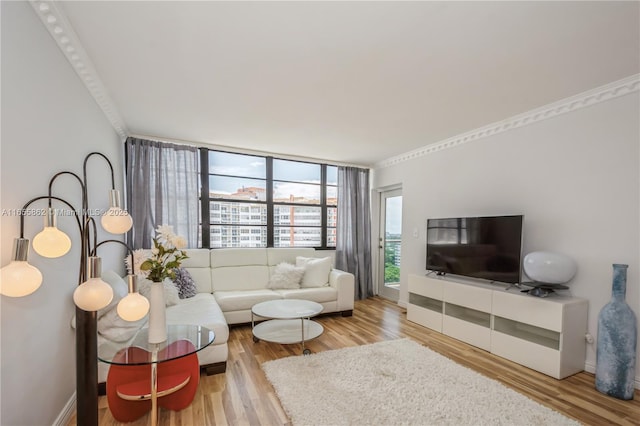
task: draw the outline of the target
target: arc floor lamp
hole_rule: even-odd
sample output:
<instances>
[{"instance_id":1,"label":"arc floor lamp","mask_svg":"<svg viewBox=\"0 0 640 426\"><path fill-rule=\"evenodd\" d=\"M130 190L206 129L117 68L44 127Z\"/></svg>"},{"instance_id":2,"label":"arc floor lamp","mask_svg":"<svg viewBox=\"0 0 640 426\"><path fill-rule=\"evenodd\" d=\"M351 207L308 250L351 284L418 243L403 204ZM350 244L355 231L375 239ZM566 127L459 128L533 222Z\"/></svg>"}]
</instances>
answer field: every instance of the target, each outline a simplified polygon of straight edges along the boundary
<instances>
[{"instance_id":1,"label":"arc floor lamp","mask_svg":"<svg viewBox=\"0 0 640 426\"><path fill-rule=\"evenodd\" d=\"M128 213L121 207L119 191L115 189L114 170L112 164L104 154L97 152L92 152L84 158L82 177L70 171L59 172L50 179L47 195L36 197L26 203L20 212L26 212L29 206L38 200L48 200L48 205L44 219L44 229L34 237L32 245L35 251L43 257L56 258L64 255L71 249L71 238L57 228L57 210L53 208L53 202L65 204L72 211L78 226L81 247L78 280L78 285L73 294L73 299L76 305L76 382L77 424L93 426L98 424L97 331L97 311L109 305L113 297L112 288L100 278L101 272L101 259L95 255L97 248L104 243L114 242L126 246L132 255L131 249L123 242L116 240L97 241L97 225L95 219L90 215L87 176L87 165L90 158L95 156L104 159L108 164L111 175L110 208L101 216L101 224L105 231L114 234L124 234L132 227L132 220ZM14 240L13 254L11 262L0 270L0 294L9 297L21 297L29 295L38 289L42 282L42 275L38 269L28 263L29 239L24 237L24 215L20 214L20 237ZM148 304L141 303L135 288L135 277L129 274L129 295L120 301L117 308L121 318L133 321L142 318L148 310ZM52 195L53 183L62 175L71 175L80 185L82 205L79 210L64 199Z\"/></svg>"}]
</instances>

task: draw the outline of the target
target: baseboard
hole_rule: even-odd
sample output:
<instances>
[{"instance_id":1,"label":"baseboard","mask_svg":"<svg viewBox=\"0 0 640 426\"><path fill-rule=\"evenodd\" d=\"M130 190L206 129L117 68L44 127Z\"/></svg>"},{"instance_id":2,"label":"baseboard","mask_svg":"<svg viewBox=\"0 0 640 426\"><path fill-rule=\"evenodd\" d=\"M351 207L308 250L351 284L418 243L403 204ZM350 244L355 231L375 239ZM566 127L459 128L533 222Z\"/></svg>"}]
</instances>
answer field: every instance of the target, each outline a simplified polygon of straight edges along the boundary
<instances>
[{"instance_id":1,"label":"baseboard","mask_svg":"<svg viewBox=\"0 0 640 426\"><path fill-rule=\"evenodd\" d=\"M76 411L76 394L74 391L73 393L61 412L58 416L53 423L53 426L65 426L69 424L72 418Z\"/></svg>"},{"instance_id":2,"label":"baseboard","mask_svg":"<svg viewBox=\"0 0 640 426\"><path fill-rule=\"evenodd\" d=\"M586 362L585 365L584 369L585 371L590 373L595 374L595 364L591 364L593 363Z\"/></svg>"},{"instance_id":3,"label":"baseboard","mask_svg":"<svg viewBox=\"0 0 640 426\"><path fill-rule=\"evenodd\" d=\"M594 364L587 362L585 365L584 369L585 371L595 375L596 368L595 364ZM636 376L634 379L634 388L640 390L640 376Z\"/></svg>"},{"instance_id":4,"label":"baseboard","mask_svg":"<svg viewBox=\"0 0 640 426\"><path fill-rule=\"evenodd\" d=\"M406 309L408 305L407 301L403 300L399 300L397 303L399 306Z\"/></svg>"}]
</instances>

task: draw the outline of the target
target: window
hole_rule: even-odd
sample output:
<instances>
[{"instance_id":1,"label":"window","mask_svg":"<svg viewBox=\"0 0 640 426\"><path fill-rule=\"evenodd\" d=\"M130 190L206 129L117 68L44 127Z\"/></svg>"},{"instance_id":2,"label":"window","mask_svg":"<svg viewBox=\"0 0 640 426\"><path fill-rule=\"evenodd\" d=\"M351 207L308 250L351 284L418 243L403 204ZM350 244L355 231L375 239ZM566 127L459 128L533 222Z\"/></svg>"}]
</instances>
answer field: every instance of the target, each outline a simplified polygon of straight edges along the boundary
<instances>
[{"instance_id":1,"label":"window","mask_svg":"<svg viewBox=\"0 0 640 426\"><path fill-rule=\"evenodd\" d=\"M202 217L209 218L201 223L202 246L209 248L238 247L301 247L336 248L337 192L337 166L210 150L202 148L201 153L201 189Z\"/></svg>"},{"instance_id":2,"label":"window","mask_svg":"<svg viewBox=\"0 0 640 426\"><path fill-rule=\"evenodd\" d=\"M327 222L325 231L326 235L327 247L336 247L337 221L337 205L338 199L337 182L338 166L327 166L326 170L326 208Z\"/></svg>"}]
</instances>

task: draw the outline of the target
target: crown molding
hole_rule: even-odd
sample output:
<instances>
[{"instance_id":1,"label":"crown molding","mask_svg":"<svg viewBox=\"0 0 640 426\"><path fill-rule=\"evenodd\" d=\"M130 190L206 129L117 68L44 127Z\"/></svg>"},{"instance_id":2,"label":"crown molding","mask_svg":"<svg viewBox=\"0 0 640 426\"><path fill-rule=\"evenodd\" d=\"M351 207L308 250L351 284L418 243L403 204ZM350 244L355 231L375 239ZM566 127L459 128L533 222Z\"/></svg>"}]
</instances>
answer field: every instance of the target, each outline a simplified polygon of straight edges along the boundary
<instances>
[{"instance_id":1,"label":"crown molding","mask_svg":"<svg viewBox=\"0 0 640 426\"><path fill-rule=\"evenodd\" d=\"M640 91L640 73L536 109L476 129L390 158L374 164L373 168L384 168L450 148L537 122L635 92ZM29 0L29 2L60 49L105 115L118 135L124 140L130 134L118 110L109 95L96 70L74 31L64 14L52 0Z\"/></svg>"},{"instance_id":2,"label":"crown molding","mask_svg":"<svg viewBox=\"0 0 640 426\"><path fill-rule=\"evenodd\" d=\"M509 118L476 129L393 157L375 164L373 168L385 168L467 143L475 141L504 132L587 107L632 93L640 91L640 73L579 94Z\"/></svg>"},{"instance_id":3,"label":"crown molding","mask_svg":"<svg viewBox=\"0 0 640 426\"><path fill-rule=\"evenodd\" d=\"M78 37L64 14L57 6L55 1L47 0L29 0L29 2L56 43L95 101L102 110L114 129L121 138L125 139L128 133L125 123L112 100L109 96L92 62L83 47Z\"/></svg>"}]
</instances>

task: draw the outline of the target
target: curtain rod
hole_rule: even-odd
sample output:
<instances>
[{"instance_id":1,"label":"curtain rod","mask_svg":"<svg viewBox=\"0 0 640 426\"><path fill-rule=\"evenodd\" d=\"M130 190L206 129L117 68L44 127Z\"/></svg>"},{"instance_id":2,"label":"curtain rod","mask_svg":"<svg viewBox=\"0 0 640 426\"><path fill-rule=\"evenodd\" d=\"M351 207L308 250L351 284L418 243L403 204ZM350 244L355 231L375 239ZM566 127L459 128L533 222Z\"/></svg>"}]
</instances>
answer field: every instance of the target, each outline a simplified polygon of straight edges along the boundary
<instances>
[{"instance_id":1,"label":"curtain rod","mask_svg":"<svg viewBox=\"0 0 640 426\"><path fill-rule=\"evenodd\" d=\"M264 151L241 148L223 145L212 144L201 142L189 141L177 139L166 138L141 134L130 134L127 136L135 138L153 140L160 142L170 143L193 146L201 148L206 148L214 150L219 150L241 154L264 156L270 156L284 159L320 163L337 166L355 167L363 169L371 169L371 167L359 164L339 162L316 158L268 152Z\"/></svg>"}]
</instances>

